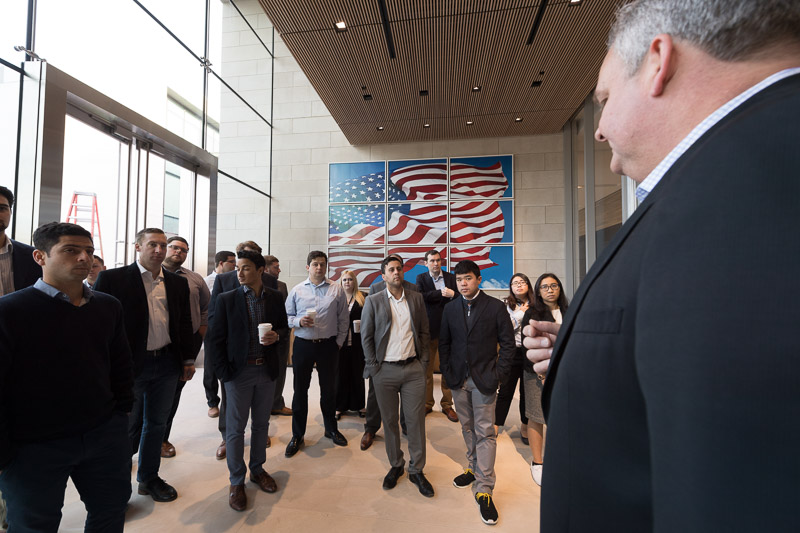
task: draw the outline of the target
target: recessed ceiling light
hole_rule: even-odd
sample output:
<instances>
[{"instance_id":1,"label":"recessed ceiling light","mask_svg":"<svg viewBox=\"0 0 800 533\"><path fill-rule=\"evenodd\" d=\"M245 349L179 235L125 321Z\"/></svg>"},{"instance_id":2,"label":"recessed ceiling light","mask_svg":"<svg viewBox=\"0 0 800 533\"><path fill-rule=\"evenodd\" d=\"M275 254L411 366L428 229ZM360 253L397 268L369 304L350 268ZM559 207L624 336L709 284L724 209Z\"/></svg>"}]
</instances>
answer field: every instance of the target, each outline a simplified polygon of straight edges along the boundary
<instances>
[{"instance_id":1,"label":"recessed ceiling light","mask_svg":"<svg viewBox=\"0 0 800 533\"><path fill-rule=\"evenodd\" d=\"M467 121L466 124L467 125L469 126L474 124L474 122L470 120L471 121Z\"/></svg>"},{"instance_id":2,"label":"recessed ceiling light","mask_svg":"<svg viewBox=\"0 0 800 533\"><path fill-rule=\"evenodd\" d=\"M515 122L522 122L523 120L523 118L521 117L516 117L515 120Z\"/></svg>"},{"instance_id":3,"label":"recessed ceiling light","mask_svg":"<svg viewBox=\"0 0 800 533\"><path fill-rule=\"evenodd\" d=\"M539 87L542 85L542 81L541 80L537 80L532 82L531 87Z\"/></svg>"},{"instance_id":4,"label":"recessed ceiling light","mask_svg":"<svg viewBox=\"0 0 800 533\"><path fill-rule=\"evenodd\" d=\"M576 6L581 4L582 2L582 0L569 0L568 5L572 6Z\"/></svg>"},{"instance_id":5,"label":"recessed ceiling light","mask_svg":"<svg viewBox=\"0 0 800 533\"><path fill-rule=\"evenodd\" d=\"M428 123L424 123L423 126L423 128L429 128L430 126L430 124Z\"/></svg>"},{"instance_id":6,"label":"recessed ceiling light","mask_svg":"<svg viewBox=\"0 0 800 533\"><path fill-rule=\"evenodd\" d=\"M472 88L472 92L480 92L481 90L481 86L475 86Z\"/></svg>"},{"instance_id":7,"label":"recessed ceiling light","mask_svg":"<svg viewBox=\"0 0 800 533\"><path fill-rule=\"evenodd\" d=\"M340 21L335 23L335 27L337 32L343 32L347 30L346 24L344 21Z\"/></svg>"},{"instance_id":8,"label":"recessed ceiling light","mask_svg":"<svg viewBox=\"0 0 800 533\"><path fill-rule=\"evenodd\" d=\"M428 96L429 92L427 89L422 89L424 90L420 90L419 93L420 96Z\"/></svg>"},{"instance_id":9,"label":"recessed ceiling light","mask_svg":"<svg viewBox=\"0 0 800 533\"><path fill-rule=\"evenodd\" d=\"M362 96L365 101L371 101L373 98L371 94L363 94Z\"/></svg>"},{"instance_id":10,"label":"recessed ceiling light","mask_svg":"<svg viewBox=\"0 0 800 533\"><path fill-rule=\"evenodd\" d=\"M377 131L383 131L384 129L384 127L383 126L379 126L375 129L377 129Z\"/></svg>"}]
</instances>

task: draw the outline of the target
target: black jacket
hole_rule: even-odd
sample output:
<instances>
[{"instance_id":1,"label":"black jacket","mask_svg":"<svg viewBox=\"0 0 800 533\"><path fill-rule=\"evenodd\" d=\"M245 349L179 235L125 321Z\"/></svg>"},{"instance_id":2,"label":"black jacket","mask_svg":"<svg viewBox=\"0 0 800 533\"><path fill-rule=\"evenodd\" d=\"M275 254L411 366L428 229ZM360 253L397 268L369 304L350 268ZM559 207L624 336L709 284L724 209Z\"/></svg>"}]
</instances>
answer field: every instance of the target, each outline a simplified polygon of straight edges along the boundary
<instances>
[{"instance_id":1,"label":"black jacket","mask_svg":"<svg viewBox=\"0 0 800 533\"><path fill-rule=\"evenodd\" d=\"M451 298L447 298L443 297L440 290L436 289L429 272L425 272L417 275L416 282L417 289L423 296L429 323L431 339L438 339L443 310L446 304L460 296L456 284L456 279L453 274L443 270L442 274L446 287L454 291L455 295Z\"/></svg>"},{"instance_id":2,"label":"black jacket","mask_svg":"<svg viewBox=\"0 0 800 533\"><path fill-rule=\"evenodd\" d=\"M23 243L10 239L12 244L12 259L13 279L15 291L31 286L42 276L42 269L40 265L35 262L32 255L34 248Z\"/></svg>"}]
</instances>

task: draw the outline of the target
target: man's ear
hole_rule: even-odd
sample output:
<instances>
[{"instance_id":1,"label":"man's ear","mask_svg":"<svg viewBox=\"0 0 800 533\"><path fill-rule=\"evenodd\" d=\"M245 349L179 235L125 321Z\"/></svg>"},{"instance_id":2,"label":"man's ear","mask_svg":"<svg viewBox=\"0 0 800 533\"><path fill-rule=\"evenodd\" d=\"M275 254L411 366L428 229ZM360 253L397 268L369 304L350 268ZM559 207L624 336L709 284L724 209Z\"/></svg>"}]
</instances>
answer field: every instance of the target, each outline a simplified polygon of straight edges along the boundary
<instances>
[{"instance_id":1,"label":"man's ear","mask_svg":"<svg viewBox=\"0 0 800 533\"><path fill-rule=\"evenodd\" d=\"M41 266L45 266L46 262L46 256L45 252L42 251L37 249L34 249L33 254L33 258L35 262Z\"/></svg>"},{"instance_id":2,"label":"man's ear","mask_svg":"<svg viewBox=\"0 0 800 533\"><path fill-rule=\"evenodd\" d=\"M662 96L666 88L674 73L675 50L672 38L669 34L659 34L654 37L648 50L643 67L641 67L646 69L647 81L649 85L648 92L651 97L657 97Z\"/></svg>"}]
</instances>

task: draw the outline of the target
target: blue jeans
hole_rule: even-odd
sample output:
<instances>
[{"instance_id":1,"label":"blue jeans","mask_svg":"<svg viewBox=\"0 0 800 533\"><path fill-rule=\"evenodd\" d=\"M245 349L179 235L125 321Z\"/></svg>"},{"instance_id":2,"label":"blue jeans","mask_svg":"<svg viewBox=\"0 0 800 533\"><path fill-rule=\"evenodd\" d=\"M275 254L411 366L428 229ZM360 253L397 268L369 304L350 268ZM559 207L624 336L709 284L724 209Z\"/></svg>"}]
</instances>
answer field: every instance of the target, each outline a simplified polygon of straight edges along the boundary
<instances>
[{"instance_id":1,"label":"blue jeans","mask_svg":"<svg viewBox=\"0 0 800 533\"><path fill-rule=\"evenodd\" d=\"M77 436L22 445L11 462L0 474L0 487L7 501L9 530L16 533L35 533L58 532L67 480L71 477L88 512L85 527L85 532L123 532L126 506L131 494L127 428L128 418L124 413L114 412L109 419L97 427Z\"/></svg>"},{"instance_id":2,"label":"blue jeans","mask_svg":"<svg viewBox=\"0 0 800 533\"><path fill-rule=\"evenodd\" d=\"M246 470L244 460L244 433L249 414L252 418L249 469L252 475L260 473L266 460L266 453L270 415L274 397L275 381L270 378L265 367L266 366L246 366L236 378L222 384L227 394L226 419L227 463L231 485L244 485Z\"/></svg>"},{"instance_id":3,"label":"blue jeans","mask_svg":"<svg viewBox=\"0 0 800 533\"><path fill-rule=\"evenodd\" d=\"M141 374L134 381L134 402L130 418L129 433L132 455L139 451L137 482L147 482L157 477L160 465L162 444L179 377L178 365L172 356L166 353L156 357L146 356Z\"/></svg>"}]
</instances>

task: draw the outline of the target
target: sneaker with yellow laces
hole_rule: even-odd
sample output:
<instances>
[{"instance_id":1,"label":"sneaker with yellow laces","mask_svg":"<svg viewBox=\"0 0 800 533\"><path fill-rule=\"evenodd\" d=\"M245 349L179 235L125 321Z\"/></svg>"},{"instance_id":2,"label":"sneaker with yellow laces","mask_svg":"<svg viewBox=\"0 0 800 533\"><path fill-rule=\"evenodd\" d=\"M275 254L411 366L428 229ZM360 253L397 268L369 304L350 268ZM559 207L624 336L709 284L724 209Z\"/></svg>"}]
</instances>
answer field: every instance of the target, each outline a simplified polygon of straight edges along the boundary
<instances>
[{"instance_id":1,"label":"sneaker with yellow laces","mask_svg":"<svg viewBox=\"0 0 800 533\"><path fill-rule=\"evenodd\" d=\"M498 518L498 513L491 495L487 493L476 493L475 499L479 507L482 521L488 525L496 525Z\"/></svg>"},{"instance_id":2,"label":"sneaker with yellow laces","mask_svg":"<svg viewBox=\"0 0 800 533\"><path fill-rule=\"evenodd\" d=\"M456 488L466 488L470 486L475 481L475 477L472 470L470 468L466 468L463 473L459 475L454 478L453 483Z\"/></svg>"}]
</instances>

